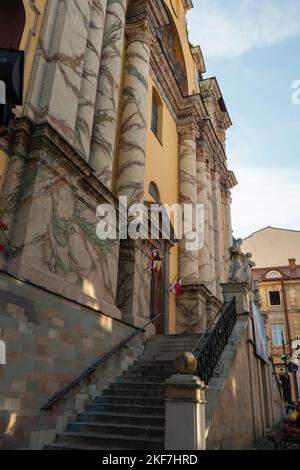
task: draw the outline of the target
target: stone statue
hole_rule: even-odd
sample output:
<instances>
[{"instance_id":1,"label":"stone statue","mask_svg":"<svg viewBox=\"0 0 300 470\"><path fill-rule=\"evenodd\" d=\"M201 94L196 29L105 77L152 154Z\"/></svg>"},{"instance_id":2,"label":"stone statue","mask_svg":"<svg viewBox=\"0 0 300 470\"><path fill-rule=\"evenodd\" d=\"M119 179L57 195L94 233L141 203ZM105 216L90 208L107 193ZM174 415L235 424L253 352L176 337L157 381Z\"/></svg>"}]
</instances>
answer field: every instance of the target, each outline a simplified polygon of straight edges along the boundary
<instances>
[{"instance_id":1,"label":"stone statue","mask_svg":"<svg viewBox=\"0 0 300 470\"><path fill-rule=\"evenodd\" d=\"M256 264L255 263L252 259L252 253L246 253L246 255L244 255L244 259L243 278L243 282L247 282L247 283L251 289L252 292L254 292L254 281L253 268L254 268Z\"/></svg>"},{"instance_id":2,"label":"stone statue","mask_svg":"<svg viewBox=\"0 0 300 470\"><path fill-rule=\"evenodd\" d=\"M242 239L233 239L234 241L233 245L230 250L231 256L231 263L229 277L229 282L243 282L244 280L243 276L244 272L244 256L241 250L241 246L243 242Z\"/></svg>"},{"instance_id":3,"label":"stone statue","mask_svg":"<svg viewBox=\"0 0 300 470\"><path fill-rule=\"evenodd\" d=\"M260 309L262 306L263 300L262 302L262 297L260 293L259 285L259 281L255 280L257 281L254 281L254 301L258 308Z\"/></svg>"}]
</instances>

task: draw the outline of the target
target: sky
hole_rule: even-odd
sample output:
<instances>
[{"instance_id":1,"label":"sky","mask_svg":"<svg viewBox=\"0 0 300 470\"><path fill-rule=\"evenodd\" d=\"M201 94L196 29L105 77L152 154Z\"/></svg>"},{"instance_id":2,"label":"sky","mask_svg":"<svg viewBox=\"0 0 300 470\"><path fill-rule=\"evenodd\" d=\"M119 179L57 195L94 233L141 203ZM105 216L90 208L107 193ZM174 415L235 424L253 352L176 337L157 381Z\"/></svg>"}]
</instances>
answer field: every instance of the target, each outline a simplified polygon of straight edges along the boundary
<instances>
[{"instance_id":1,"label":"sky","mask_svg":"<svg viewBox=\"0 0 300 470\"><path fill-rule=\"evenodd\" d=\"M188 14L188 26L190 41L195 45L200 45L205 59L207 72L204 77L216 76L222 91L233 125L227 135L227 152L229 166L235 173L240 185L232 191L233 201L232 208L233 228L235 237L245 237L267 225L287 229L300 230L300 52L300 0L194 0L194 9Z\"/></svg>"}]
</instances>

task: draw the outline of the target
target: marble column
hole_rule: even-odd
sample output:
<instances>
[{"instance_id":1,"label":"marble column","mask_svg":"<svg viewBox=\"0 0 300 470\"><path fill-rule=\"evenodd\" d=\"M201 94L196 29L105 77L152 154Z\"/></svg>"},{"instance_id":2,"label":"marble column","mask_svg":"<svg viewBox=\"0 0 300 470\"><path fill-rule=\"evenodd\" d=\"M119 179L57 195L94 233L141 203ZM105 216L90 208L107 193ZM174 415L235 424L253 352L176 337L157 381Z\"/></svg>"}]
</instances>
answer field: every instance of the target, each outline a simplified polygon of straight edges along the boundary
<instances>
[{"instance_id":1,"label":"marble column","mask_svg":"<svg viewBox=\"0 0 300 470\"><path fill-rule=\"evenodd\" d=\"M223 214L224 239L225 264L225 282L229 281L228 280L230 265L230 249L233 244L232 226L231 215L231 195L230 190L225 187L222 192Z\"/></svg>"},{"instance_id":2,"label":"marble column","mask_svg":"<svg viewBox=\"0 0 300 470\"><path fill-rule=\"evenodd\" d=\"M118 122L122 71L122 61L125 35L124 34L126 12L128 0L108 0L105 24L103 45L100 70L98 82L93 130L90 153L90 164L94 169L97 176L108 189L112 190L112 185L113 165L115 152L116 136L116 131Z\"/></svg>"},{"instance_id":3,"label":"marble column","mask_svg":"<svg viewBox=\"0 0 300 470\"><path fill-rule=\"evenodd\" d=\"M213 174L212 185L212 197L213 201L214 221L214 231L215 253L215 260L216 282L216 292L218 298L222 299L222 294L221 283L225 283L225 271L224 266L225 262L224 257L224 241L223 218L223 209L222 204L220 180L220 176L219 172L215 170Z\"/></svg>"},{"instance_id":4,"label":"marble column","mask_svg":"<svg viewBox=\"0 0 300 470\"><path fill-rule=\"evenodd\" d=\"M196 125L180 126L178 130L179 136L179 201L183 210L185 205L192 205L194 210L198 201L197 194L197 168L196 145ZM179 266L180 278L184 279L184 283L197 280L198 281L199 270L198 251L190 251L186 249L186 243L187 241L184 237L180 243L179 258ZM191 221L194 229L195 229L194 221Z\"/></svg>"},{"instance_id":5,"label":"marble column","mask_svg":"<svg viewBox=\"0 0 300 470\"><path fill-rule=\"evenodd\" d=\"M104 20L106 8L106 0L93 0L90 6L90 18L89 31L85 59L80 94L80 98L78 107L75 132L74 145L81 155L87 160L89 159L90 148L96 95L100 64L104 27Z\"/></svg>"},{"instance_id":6,"label":"marble column","mask_svg":"<svg viewBox=\"0 0 300 470\"><path fill-rule=\"evenodd\" d=\"M209 242L209 210L208 203L207 182L207 178L206 157L202 147L202 143L197 144L197 182L198 204L204 204L204 246L199 252L198 258L199 262L199 281L205 285L210 290L210 265Z\"/></svg>"},{"instance_id":7,"label":"marble column","mask_svg":"<svg viewBox=\"0 0 300 470\"><path fill-rule=\"evenodd\" d=\"M120 143L118 167L116 190L117 195L124 195L128 197L128 204L130 205L143 202L144 188L145 152L147 128L148 87L150 67L150 53L151 33L147 21L137 25L131 25L128 31L128 35L126 53L126 63L125 78L123 96L123 108L120 135Z\"/></svg>"},{"instance_id":8,"label":"marble column","mask_svg":"<svg viewBox=\"0 0 300 470\"><path fill-rule=\"evenodd\" d=\"M206 301L210 293L207 288L203 284L199 282L199 250L191 251L186 249L186 240L184 236L179 245L179 276L183 281L182 293L176 300L176 323L177 333L182 334L190 334L204 332L206 325ZM179 201L182 206L186 204L195 206L198 202L197 185L197 163L196 140L198 133L195 125L191 125L185 126L183 125L178 128L179 136Z\"/></svg>"},{"instance_id":9,"label":"marble column","mask_svg":"<svg viewBox=\"0 0 300 470\"><path fill-rule=\"evenodd\" d=\"M37 49L30 90L26 101L25 114L35 121L40 122L47 122L71 144L74 140L77 111L80 98L81 84L89 30L91 0L51 0L48 4L43 28Z\"/></svg>"},{"instance_id":10,"label":"marble column","mask_svg":"<svg viewBox=\"0 0 300 470\"><path fill-rule=\"evenodd\" d=\"M212 294L216 296L216 273L215 252L215 247L214 224L214 214L213 207L212 184L212 174L213 166L211 162L207 166L207 190L208 204L209 238L209 242L210 264L210 289Z\"/></svg>"}]
</instances>

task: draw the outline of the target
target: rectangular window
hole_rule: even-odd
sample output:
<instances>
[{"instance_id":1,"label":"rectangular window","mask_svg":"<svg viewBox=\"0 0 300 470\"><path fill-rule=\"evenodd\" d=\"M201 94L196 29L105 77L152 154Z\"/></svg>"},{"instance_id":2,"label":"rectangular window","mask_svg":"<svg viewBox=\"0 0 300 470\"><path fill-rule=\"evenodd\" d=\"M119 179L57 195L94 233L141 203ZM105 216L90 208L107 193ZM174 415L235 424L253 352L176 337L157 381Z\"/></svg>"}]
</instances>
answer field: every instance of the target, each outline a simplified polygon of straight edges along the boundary
<instances>
[{"instance_id":1,"label":"rectangular window","mask_svg":"<svg viewBox=\"0 0 300 470\"><path fill-rule=\"evenodd\" d=\"M158 135L158 106L156 97L153 94L152 103L152 114L151 127L153 132L157 135Z\"/></svg>"},{"instance_id":2,"label":"rectangular window","mask_svg":"<svg viewBox=\"0 0 300 470\"><path fill-rule=\"evenodd\" d=\"M269 305L272 306L281 306L281 299L280 292L278 291L269 291Z\"/></svg>"},{"instance_id":3,"label":"rectangular window","mask_svg":"<svg viewBox=\"0 0 300 470\"><path fill-rule=\"evenodd\" d=\"M284 339L284 325L282 324L273 324L272 327L272 337L273 345L276 346L281 346L282 344L282 333Z\"/></svg>"}]
</instances>

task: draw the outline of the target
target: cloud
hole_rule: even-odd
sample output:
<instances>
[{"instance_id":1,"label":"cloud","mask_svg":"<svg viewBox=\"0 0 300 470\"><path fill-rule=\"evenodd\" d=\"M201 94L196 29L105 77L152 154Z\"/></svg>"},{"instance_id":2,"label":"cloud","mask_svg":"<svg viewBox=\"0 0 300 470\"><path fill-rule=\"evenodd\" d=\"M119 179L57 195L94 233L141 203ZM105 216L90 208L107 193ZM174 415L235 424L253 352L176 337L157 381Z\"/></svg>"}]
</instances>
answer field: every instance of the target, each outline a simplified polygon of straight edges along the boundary
<instances>
[{"instance_id":1,"label":"cloud","mask_svg":"<svg viewBox=\"0 0 300 470\"><path fill-rule=\"evenodd\" d=\"M219 58L235 58L254 48L266 47L283 42L300 34L300 0L195 0L193 9L189 15L189 30L191 42L200 45L206 57Z\"/></svg>"},{"instance_id":2,"label":"cloud","mask_svg":"<svg viewBox=\"0 0 300 470\"><path fill-rule=\"evenodd\" d=\"M233 229L236 237L246 237L255 231L263 228L267 226L271 226L288 229L300 230L300 170L264 169L240 169L235 172L240 185L233 192L233 200L232 209Z\"/></svg>"}]
</instances>

